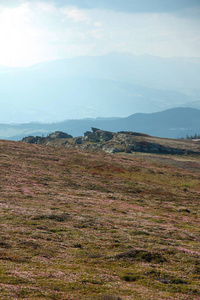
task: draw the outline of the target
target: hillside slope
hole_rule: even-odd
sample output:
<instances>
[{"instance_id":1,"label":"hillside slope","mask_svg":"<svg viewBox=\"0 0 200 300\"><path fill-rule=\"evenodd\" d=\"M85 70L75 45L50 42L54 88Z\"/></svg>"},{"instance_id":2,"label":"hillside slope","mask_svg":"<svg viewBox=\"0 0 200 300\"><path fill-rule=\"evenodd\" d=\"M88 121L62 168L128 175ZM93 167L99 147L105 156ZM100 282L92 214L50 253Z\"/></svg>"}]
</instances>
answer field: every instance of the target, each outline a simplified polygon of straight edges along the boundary
<instances>
[{"instance_id":1,"label":"hillside slope","mask_svg":"<svg viewBox=\"0 0 200 300\"><path fill-rule=\"evenodd\" d=\"M84 300L101 299L144 300L153 298L159 300L192 299L196 300L200 298L199 279L200 263L198 217L200 190L199 186L200 176L199 169L200 161L199 157L182 156L183 164L177 168L157 163L129 154L123 156L111 154L86 152L81 150L48 147L48 146L0 140L0 165L1 169L0 192L0 220L1 224L0 243L0 285L1 299L57 299ZM197 167L195 173L185 168L186 164Z\"/></svg>"},{"instance_id":2,"label":"hillside slope","mask_svg":"<svg viewBox=\"0 0 200 300\"><path fill-rule=\"evenodd\" d=\"M85 131L89 130L92 127L100 128L104 130L116 132L124 130L127 131L142 132L154 136L166 138L177 138L186 137L186 135L190 135L199 134L200 126L200 110L191 108L181 108L179 107L156 113L150 114L134 114L124 118L105 118L73 120L68 120L61 122L47 124L41 123L35 123L15 124L11 125L5 124L0 124L0 138L5 139L21 140L24 137L30 135L46 135L54 131L63 131L68 133L75 137L83 135Z\"/></svg>"},{"instance_id":3,"label":"hillside slope","mask_svg":"<svg viewBox=\"0 0 200 300\"><path fill-rule=\"evenodd\" d=\"M199 100L200 92L199 88L200 72L200 64L199 59L195 60L176 58L162 58L145 55L141 56L136 56L125 53L112 53L108 55L96 57L78 57L47 62L26 68L16 68L0 69L0 84L1 106L0 117L1 123L20 123L36 121L43 122L50 122L76 118L80 119L90 117L113 117L117 116L124 117L131 113L150 113L179 106L191 106L199 109Z\"/></svg>"}]
</instances>

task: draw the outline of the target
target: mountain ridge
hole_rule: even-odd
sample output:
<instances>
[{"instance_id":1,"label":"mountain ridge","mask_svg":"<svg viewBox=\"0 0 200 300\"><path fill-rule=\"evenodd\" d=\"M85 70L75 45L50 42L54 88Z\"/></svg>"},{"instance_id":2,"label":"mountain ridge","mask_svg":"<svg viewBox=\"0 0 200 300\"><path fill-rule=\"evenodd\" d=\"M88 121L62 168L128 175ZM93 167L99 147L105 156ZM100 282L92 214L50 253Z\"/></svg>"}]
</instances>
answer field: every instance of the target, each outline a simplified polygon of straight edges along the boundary
<instances>
[{"instance_id":1,"label":"mountain ridge","mask_svg":"<svg viewBox=\"0 0 200 300\"><path fill-rule=\"evenodd\" d=\"M27 123L14 125L4 124L0 124L0 139L9 139L20 140L24 137L30 135L40 135L38 136L46 135L54 131L62 131L67 132L73 136L80 136L92 127L102 128L100 129L116 132L124 130L127 131L142 132L154 136L166 138L179 138L184 137L187 135L199 134L200 126L200 110L192 108L172 108L159 113L145 114L141 113L133 114L125 118L114 118L78 119L66 120L61 122L51 123Z\"/></svg>"},{"instance_id":2,"label":"mountain ridge","mask_svg":"<svg viewBox=\"0 0 200 300\"><path fill-rule=\"evenodd\" d=\"M112 53L108 55L88 57L78 57L41 63L31 67L25 68L14 68L7 71L0 70L0 83L1 107L0 117L1 123L19 123L36 121L49 122L56 120L60 121L64 119L83 118L90 117L94 118L99 116L108 117L113 117L117 116L124 117L131 113L144 112L151 113L174 107L190 105L196 108L200 107L199 101L200 93L199 87L200 71L198 62L189 62L184 59L160 58L148 56L136 56L129 54Z\"/></svg>"}]
</instances>

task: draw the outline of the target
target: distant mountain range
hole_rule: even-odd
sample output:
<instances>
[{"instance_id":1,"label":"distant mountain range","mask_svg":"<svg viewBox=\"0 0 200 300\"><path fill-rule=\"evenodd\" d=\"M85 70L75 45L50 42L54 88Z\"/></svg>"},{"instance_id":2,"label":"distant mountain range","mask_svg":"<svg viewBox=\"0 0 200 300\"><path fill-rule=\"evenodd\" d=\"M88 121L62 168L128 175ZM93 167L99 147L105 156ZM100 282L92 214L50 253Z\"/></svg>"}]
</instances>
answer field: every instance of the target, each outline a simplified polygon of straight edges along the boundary
<instances>
[{"instance_id":1,"label":"distant mountain range","mask_svg":"<svg viewBox=\"0 0 200 300\"><path fill-rule=\"evenodd\" d=\"M196 58L160 58L147 55L137 56L125 53L112 53L108 55L96 57L78 57L67 59L51 61L43 63L27 68L0 68L0 123L46 122L59 121L70 119L81 119L90 117L94 118L99 117L125 117L132 113L151 113L160 111L175 107L187 107L200 108L200 90L199 86L200 78L200 59Z\"/></svg>"},{"instance_id":2,"label":"distant mountain range","mask_svg":"<svg viewBox=\"0 0 200 300\"><path fill-rule=\"evenodd\" d=\"M88 131L91 127L95 127L104 130L115 132L122 131L131 131L143 133L158 137L169 138L179 138L184 137L187 135L200 134L200 110L191 108L173 108L161 112L148 114L141 113L137 113L124 118L100 118L92 119L92 118L68 120L61 122L45 124L46 123L29 123L12 125L4 124L0 124L0 138L3 139L19 140L26 136L32 135L35 136L45 136L50 133L56 131L63 131L75 137L79 136L83 136L84 132Z\"/></svg>"}]
</instances>

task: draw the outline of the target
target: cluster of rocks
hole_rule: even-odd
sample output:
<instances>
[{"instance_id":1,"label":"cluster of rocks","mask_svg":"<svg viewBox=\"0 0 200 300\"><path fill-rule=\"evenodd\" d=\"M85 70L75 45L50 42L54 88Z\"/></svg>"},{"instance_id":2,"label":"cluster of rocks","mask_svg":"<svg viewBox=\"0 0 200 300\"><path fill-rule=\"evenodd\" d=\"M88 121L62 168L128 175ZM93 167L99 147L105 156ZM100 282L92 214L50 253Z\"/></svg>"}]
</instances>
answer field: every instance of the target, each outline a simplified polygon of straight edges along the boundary
<instances>
[{"instance_id":1,"label":"cluster of rocks","mask_svg":"<svg viewBox=\"0 0 200 300\"><path fill-rule=\"evenodd\" d=\"M135 132L125 131L121 131L116 133L108 131L97 129L99 128L92 128L92 131L85 132L83 137L76 137L74 138L70 135L66 133L59 131L50 134L46 137L35 136L29 136L22 139L22 143L23 142L48 145L57 147L76 148L80 148L85 150L98 151L103 151L108 153L127 152L125 153L138 152L154 153L173 154L178 154L193 153L193 151L190 151L182 145L181 147L171 146L167 139L156 138L148 135Z\"/></svg>"},{"instance_id":2,"label":"cluster of rocks","mask_svg":"<svg viewBox=\"0 0 200 300\"><path fill-rule=\"evenodd\" d=\"M84 137L83 139L84 141L95 142L106 142L110 140L114 137L115 134L111 132L97 129L92 127L92 132L88 131L84 133Z\"/></svg>"},{"instance_id":3,"label":"cluster of rocks","mask_svg":"<svg viewBox=\"0 0 200 300\"><path fill-rule=\"evenodd\" d=\"M49 141L57 139L65 139L72 138L74 137L66 133L59 131L55 131L55 132L50 134L46 137L37 136L35 137L33 136L29 136L22 139L22 142L32 143L35 144L46 144L46 141Z\"/></svg>"}]
</instances>

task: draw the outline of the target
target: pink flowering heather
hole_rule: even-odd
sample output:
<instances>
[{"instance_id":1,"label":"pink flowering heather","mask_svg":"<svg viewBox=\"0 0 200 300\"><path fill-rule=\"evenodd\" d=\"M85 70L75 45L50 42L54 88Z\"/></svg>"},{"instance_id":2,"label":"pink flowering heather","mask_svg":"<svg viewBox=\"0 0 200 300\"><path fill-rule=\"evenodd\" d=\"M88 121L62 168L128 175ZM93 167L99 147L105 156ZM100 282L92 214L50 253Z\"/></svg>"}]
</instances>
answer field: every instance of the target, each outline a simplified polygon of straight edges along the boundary
<instances>
[{"instance_id":1,"label":"pink flowering heather","mask_svg":"<svg viewBox=\"0 0 200 300\"><path fill-rule=\"evenodd\" d=\"M199 254L199 205L200 159L198 155L194 157L164 156L153 154L144 155L140 153L119 155L119 154L92 153L77 149L58 148L42 145L37 145L8 141L0 141L0 220L1 224L0 241L0 289L1 299L56 299L77 300L102 299L106 295L113 295L124 300L139 300L143 299L170 300L200 299L199 278L200 267Z\"/></svg>"}]
</instances>

